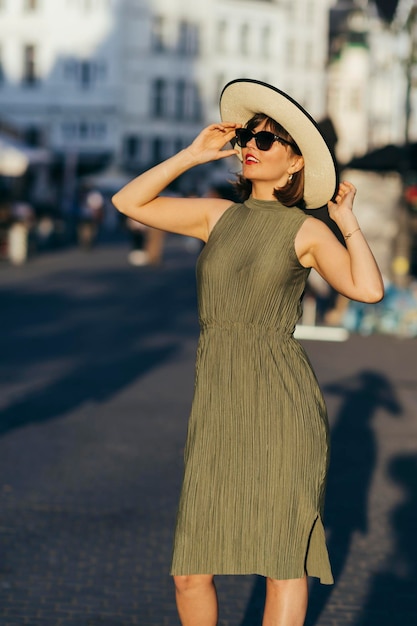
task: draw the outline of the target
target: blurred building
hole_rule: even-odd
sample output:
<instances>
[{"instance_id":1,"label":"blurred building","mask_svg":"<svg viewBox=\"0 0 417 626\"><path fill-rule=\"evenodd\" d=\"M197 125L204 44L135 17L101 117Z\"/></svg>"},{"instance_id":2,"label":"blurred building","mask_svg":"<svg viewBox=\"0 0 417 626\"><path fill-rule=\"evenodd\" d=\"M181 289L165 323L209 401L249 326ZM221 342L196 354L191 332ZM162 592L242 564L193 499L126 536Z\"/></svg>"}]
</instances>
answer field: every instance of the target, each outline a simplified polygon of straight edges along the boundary
<instances>
[{"instance_id":1,"label":"blurred building","mask_svg":"<svg viewBox=\"0 0 417 626\"><path fill-rule=\"evenodd\" d=\"M219 120L218 103L221 90L227 81L240 77L250 77L271 82L288 91L318 117L324 116L326 109L325 86L326 82L327 32L328 0L300 0L289 3L266 1L206 0L203 4L191 0L153 0L151 4L142 1L142 10L137 0L127 0L124 4L124 20L127 26L124 37L123 59L125 95L122 114L122 159L126 164L139 166L160 160L188 143L205 122Z\"/></svg>"},{"instance_id":2,"label":"blurred building","mask_svg":"<svg viewBox=\"0 0 417 626\"><path fill-rule=\"evenodd\" d=\"M115 186L187 145L206 123L219 120L218 101L225 83L242 76L272 83L293 96L319 121L342 166L380 146L417 142L417 0L173 0L0 0L0 185L0 189L17 189L19 198L32 203L37 213L65 212L66 221L76 218L82 186L102 186L104 176L107 200L112 194L110 180ZM179 181L184 193L202 192L229 178L233 163L229 160L197 168ZM380 180L391 214L383 229L373 234L385 243L385 267L389 267L394 228L403 184L402 171L390 180ZM12 160L27 167L24 183L12 186L3 185ZM378 201L365 200L363 212L372 216L368 224L379 222ZM417 224L413 241L405 247L414 250L417 265ZM413 255L397 251L395 256ZM412 231L407 222L404 232Z\"/></svg>"},{"instance_id":3,"label":"blurred building","mask_svg":"<svg viewBox=\"0 0 417 626\"><path fill-rule=\"evenodd\" d=\"M415 22L416 0L404 0L388 3L357 0L339 0L330 11L330 40L328 82L328 109L338 134L337 155L340 162L345 163L374 149L389 144L400 145L409 140L417 141L417 26ZM385 8L385 13L380 9Z\"/></svg>"},{"instance_id":4,"label":"blurred building","mask_svg":"<svg viewBox=\"0 0 417 626\"><path fill-rule=\"evenodd\" d=\"M329 0L299 0L292 2L273 0L206 0L201 3L190 0L0 0L0 119L16 127L29 145L49 147L68 182L75 174L104 165L114 154L118 163L136 171L164 158L188 143L206 122L218 120L218 101L221 89L227 81L240 77L251 77L271 82L288 91L319 119L326 114L326 74Z\"/></svg>"},{"instance_id":5,"label":"blurred building","mask_svg":"<svg viewBox=\"0 0 417 626\"><path fill-rule=\"evenodd\" d=\"M402 141L407 126L411 138L416 136L415 42L416 34L411 18L417 0L378 0L205 0L199 3L194 0L0 0L0 121L15 127L28 145L51 149L56 169L68 190L75 176L105 167L110 162L136 173L167 156L188 143L204 124L218 119L218 102L221 89L228 81L240 76L268 81L291 93L319 121L330 117L336 132L338 157L343 163L383 143ZM389 15L380 12L390 4Z\"/></svg>"},{"instance_id":6,"label":"blurred building","mask_svg":"<svg viewBox=\"0 0 417 626\"><path fill-rule=\"evenodd\" d=\"M112 153L117 139L117 106L120 99L117 90L119 71L115 49L113 10L108 0L89 2L58 0L0 0L0 117L17 128L30 146L48 146L63 163L70 158L92 166Z\"/></svg>"}]
</instances>

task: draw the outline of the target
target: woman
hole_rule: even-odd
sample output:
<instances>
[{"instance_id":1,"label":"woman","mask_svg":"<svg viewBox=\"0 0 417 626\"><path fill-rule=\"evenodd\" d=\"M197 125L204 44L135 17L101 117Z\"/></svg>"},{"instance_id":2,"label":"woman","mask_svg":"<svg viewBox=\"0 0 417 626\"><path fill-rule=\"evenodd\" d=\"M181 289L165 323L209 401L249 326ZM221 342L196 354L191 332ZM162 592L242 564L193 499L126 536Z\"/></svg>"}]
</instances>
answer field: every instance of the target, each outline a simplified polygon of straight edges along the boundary
<instances>
[{"instance_id":1,"label":"woman","mask_svg":"<svg viewBox=\"0 0 417 626\"><path fill-rule=\"evenodd\" d=\"M375 303L384 296L381 275L352 211L355 188L347 181L337 186L336 170L330 151L310 115L282 91L258 81L240 79L226 85L221 97L222 123L210 125L184 150L136 178L114 196L114 204L124 214L149 226L201 239L206 244L197 263L197 279L201 331L197 355L195 390L185 450L185 470L177 520L172 567L178 610L183 626L216 626L218 614L214 574L260 574L268 580L263 626L302 626L307 606L307 576L318 576L325 585L333 583L322 522L324 493L328 461L328 423L324 402L306 354L292 334L301 311L301 299L310 268L315 268L328 283L348 298ZM243 161L239 186L246 199L242 205L218 198L184 199L158 196L171 182L193 166L238 154ZM316 208L328 203L329 213L347 239L345 248L324 223L305 214L300 208ZM231 141L235 149L224 147Z\"/></svg>"}]
</instances>

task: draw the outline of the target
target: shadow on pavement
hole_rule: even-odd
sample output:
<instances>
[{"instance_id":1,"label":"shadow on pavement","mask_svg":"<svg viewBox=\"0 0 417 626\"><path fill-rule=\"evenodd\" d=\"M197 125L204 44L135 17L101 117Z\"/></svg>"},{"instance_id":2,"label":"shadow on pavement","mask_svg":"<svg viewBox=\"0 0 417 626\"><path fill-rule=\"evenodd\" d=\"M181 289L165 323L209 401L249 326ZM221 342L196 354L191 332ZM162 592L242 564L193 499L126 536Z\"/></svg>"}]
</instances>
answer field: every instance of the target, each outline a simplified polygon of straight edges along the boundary
<instances>
[{"instance_id":1,"label":"shadow on pavement","mask_svg":"<svg viewBox=\"0 0 417 626\"><path fill-rule=\"evenodd\" d=\"M1 379L5 389L0 416L0 434L32 422L40 422L59 417L89 402L103 402L160 363L172 358L181 348L185 337L197 335L194 267L142 268L96 269L80 263L80 267L56 273L52 276L42 276L32 283L1 289L2 308L1 317L3 331L0 340L0 351L8 358L0 367Z\"/></svg>"},{"instance_id":2,"label":"shadow on pavement","mask_svg":"<svg viewBox=\"0 0 417 626\"><path fill-rule=\"evenodd\" d=\"M416 539L417 519L417 454L413 453L395 457L388 465L388 476L403 489L404 498L391 515L392 532L395 539L395 548L387 560L385 570L375 574L371 582L369 594L361 615L353 626L392 626L396 624L411 626L417 625L417 597L416 590L417 568L417 543Z\"/></svg>"},{"instance_id":3,"label":"shadow on pavement","mask_svg":"<svg viewBox=\"0 0 417 626\"><path fill-rule=\"evenodd\" d=\"M328 548L336 586L342 574L350 551L353 535L358 531L364 534L368 531L368 501L371 483L377 456L377 450L374 430L372 424L373 418L380 409L394 416L401 416L402 410L390 381L386 377L375 371L361 371L358 375L324 387L324 393L338 395L342 400L341 408L331 432L331 459L326 498L325 526L329 534ZM310 603L306 626L312 626L318 623L320 615L332 593L333 586L321 585L314 579L312 586Z\"/></svg>"},{"instance_id":4,"label":"shadow on pavement","mask_svg":"<svg viewBox=\"0 0 417 626\"><path fill-rule=\"evenodd\" d=\"M376 443L371 421L379 409L383 409L392 415L401 415L401 407L396 398L394 389L387 378L376 372L364 371L356 376L325 387L323 393L339 395L342 399L342 404L331 434L332 454L327 490L325 524L330 533L328 545L333 572L336 584L343 571L349 552L353 534L357 531L366 532L368 525L367 517L369 489L376 460ZM241 626L261 626L263 609L265 598L265 581L260 576L255 582ZM333 586L323 585L314 580L311 588L309 609L305 626L317 624L321 614L332 592ZM362 622L356 626L366 626Z\"/></svg>"},{"instance_id":5,"label":"shadow on pavement","mask_svg":"<svg viewBox=\"0 0 417 626\"><path fill-rule=\"evenodd\" d=\"M341 397L342 404L331 434L332 457L327 489L325 524L330 536L328 547L336 584L342 573L349 553L353 534L357 531L366 533L368 525L367 515L369 490L375 465L377 452L372 420L377 411L382 409L395 416L400 415L402 411L389 380L384 376L374 371L363 371L356 376L325 387L324 394L335 394ZM263 609L265 598L265 580L260 576L255 582L243 621L240 626L261 626ZM315 579L312 584L306 626L312 626L318 623L320 616L332 592L333 586L321 585ZM371 622L361 622L355 626L371 626Z\"/></svg>"}]
</instances>

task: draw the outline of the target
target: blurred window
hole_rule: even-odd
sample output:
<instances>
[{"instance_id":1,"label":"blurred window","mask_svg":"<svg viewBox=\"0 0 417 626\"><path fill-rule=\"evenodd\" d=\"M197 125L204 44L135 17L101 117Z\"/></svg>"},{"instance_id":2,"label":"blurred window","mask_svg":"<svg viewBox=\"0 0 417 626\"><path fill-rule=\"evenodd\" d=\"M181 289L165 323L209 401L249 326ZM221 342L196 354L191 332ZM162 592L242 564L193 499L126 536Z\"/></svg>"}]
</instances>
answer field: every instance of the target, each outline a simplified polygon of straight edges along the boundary
<instances>
[{"instance_id":1,"label":"blurred window","mask_svg":"<svg viewBox=\"0 0 417 626\"><path fill-rule=\"evenodd\" d=\"M74 58L68 58L63 61L63 76L65 80L77 83L84 88L88 88L98 82L105 82L107 77L107 65L105 60L86 60L80 61Z\"/></svg>"},{"instance_id":2,"label":"blurred window","mask_svg":"<svg viewBox=\"0 0 417 626\"><path fill-rule=\"evenodd\" d=\"M34 147L38 147L42 145L42 132L40 128L35 126L31 126L25 129L24 136L25 141L28 145Z\"/></svg>"},{"instance_id":3,"label":"blurred window","mask_svg":"<svg viewBox=\"0 0 417 626\"><path fill-rule=\"evenodd\" d=\"M67 80L75 79L77 78L78 70L78 61L75 59L70 59L72 58L64 60L63 69L64 79Z\"/></svg>"},{"instance_id":4,"label":"blurred window","mask_svg":"<svg viewBox=\"0 0 417 626\"><path fill-rule=\"evenodd\" d=\"M64 139L68 141L68 140L72 140L76 138L77 132L77 128L76 123L72 121L67 121L69 122L63 122L61 126L61 132Z\"/></svg>"},{"instance_id":5,"label":"blurred window","mask_svg":"<svg viewBox=\"0 0 417 626\"><path fill-rule=\"evenodd\" d=\"M296 47L295 42L292 38L287 40L286 55L286 62L287 66L291 67L295 64L296 56Z\"/></svg>"},{"instance_id":6,"label":"blurred window","mask_svg":"<svg viewBox=\"0 0 417 626\"><path fill-rule=\"evenodd\" d=\"M151 46L152 50L157 52L161 52L165 50L165 39L164 35L165 27L165 19L161 16L154 16L152 24L151 41Z\"/></svg>"},{"instance_id":7,"label":"blurred window","mask_svg":"<svg viewBox=\"0 0 417 626\"><path fill-rule=\"evenodd\" d=\"M38 0L24 0L24 4L23 7L25 12L28 12L35 11L39 8L39 4Z\"/></svg>"},{"instance_id":8,"label":"blurred window","mask_svg":"<svg viewBox=\"0 0 417 626\"><path fill-rule=\"evenodd\" d=\"M107 78L108 69L106 61L102 60L96 63L96 73L97 77L100 81L104 82Z\"/></svg>"},{"instance_id":9,"label":"blurred window","mask_svg":"<svg viewBox=\"0 0 417 626\"><path fill-rule=\"evenodd\" d=\"M192 26L191 33L192 51L194 55L198 55L200 48L200 32L199 25L197 24L193 24Z\"/></svg>"},{"instance_id":10,"label":"blurred window","mask_svg":"<svg viewBox=\"0 0 417 626\"><path fill-rule=\"evenodd\" d=\"M178 50L180 54L186 55L188 51L188 23L185 21L180 21L179 26L178 46Z\"/></svg>"},{"instance_id":11,"label":"blurred window","mask_svg":"<svg viewBox=\"0 0 417 626\"><path fill-rule=\"evenodd\" d=\"M162 161L164 157L163 156L163 150L164 142L161 137L156 137L153 139L152 146L152 158L154 163L158 163Z\"/></svg>"},{"instance_id":12,"label":"blurred window","mask_svg":"<svg viewBox=\"0 0 417 626\"><path fill-rule=\"evenodd\" d=\"M152 107L151 112L154 117L163 118L166 114L167 90L167 85L165 79L159 78L154 81L152 88Z\"/></svg>"},{"instance_id":13,"label":"blurred window","mask_svg":"<svg viewBox=\"0 0 417 626\"><path fill-rule=\"evenodd\" d=\"M226 52L227 48L228 26L226 21L222 19L217 25L216 42L217 48L217 52L222 53Z\"/></svg>"},{"instance_id":14,"label":"blurred window","mask_svg":"<svg viewBox=\"0 0 417 626\"><path fill-rule=\"evenodd\" d=\"M269 25L267 25L262 28L261 35L261 54L263 58L268 59L271 57L271 29Z\"/></svg>"},{"instance_id":15,"label":"blurred window","mask_svg":"<svg viewBox=\"0 0 417 626\"><path fill-rule=\"evenodd\" d=\"M84 121L81 121L79 127L79 135L80 139L86 139L89 135L89 128L88 124Z\"/></svg>"},{"instance_id":16,"label":"blurred window","mask_svg":"<svg viewBox=\"0 0 417 626\"><path fill-rule=\"evenodd\" d=\"M249 24L245 23L241 25L240 34L240 51L243 56L247 56L249 53Z\"/></svg>"},{"instance_id":17,"label":"blurred window","mask_svg":"<svg viewBox=\"0 0 417 626\"><path fill-rule=\"evenodd\" d=\"M314 48L313 43L309 42L306 44L305 53L305 68L308 69L313 69L314 67Z\"/></svg>"},{"instance_id":18,"label":"blurred window","mask_svg":"<svg viewBox=\"0 0 417 626\"><path fill-rule=\"evenodd\" d=\"M124 143L124 152L127 159L137 160L140 154L140 150L141 146L139 137L134 135L125 137Z\"/></svg>"},{"instance_id":19,"label":"blurred window","mask_svg":"<svg viewBox=\"0 0 417 626\"><path fill-rule=\"evenodd\" d=\"M80 64L80 83L83 88L87 88L91 86L93 80L94 70L93 64L89 61L82 61Z\"/></svg>"},{"instance_id":20,"label":"blurred window","mask_svg":"<svg viewBox=\"0 0 417 626\"><path fill-rule=\"evenodd\" d=\"M201 101L198 87L195 83L189 86L188 95L188 99L187 114L189 114L190 118L196 121L201 120L202 116L202 112Z\"/></svg>"},{"instance_id":21,"label":"blurred window","mask_svg":"<svg viewBox=\"0 0 417 626\"><path fill-rule=\"evenodd\" d=\"M37 49L35 45L31 44L26 44L28 45L24 45L23 52L23 81L28 85L32 85L36 83L37 79Z\"/></svg>"},{"instance_id":22,"label":"blurred window","mask_svg":"<svg viewBox=\"0 0 417 626\"><path fill-rule=\"evenodd\" d=\"M84 141L91 140L101 141L107 136L107 127L105 123L100 121L94 121L92 122L84 120L79 121L72 120L61 123L61 134L64 140L68 141L73 140Z\"/></svg>"},{"instance_id":23,"label":"blurred window","mask_svg":"<svg viewBox=\"0 0 417 626\"><path fill-rule=\"evenodd\" d=\"M177 119L183 119L185 115L186 103L186 82L181 79L177 81L176 88L175 115Z\"/></svg>"},{"instance_id":24,"label":"blurred window","mask_svg":"<svg viewBox=\"0 0 417 626\"><path fill-rule=\"evenodd\" d=\"M305 16L307 24L310 24L314 22L315 14L315 5L314 1L310 1L306 3L305 14Z\"/></svg>"},{"instance_id":25,"label":"blurred window","mask_svg":"<svg viewBox=\"0 0 417 626\"><path fill-rule=\"evenodd\" d=\"M199 45L199 33L197 25L191 23L185 20L181 20L179 23L178 44L178 51L180 55L194 56L198 53Z\"/></svg>"},{"instance_id":26,"label":"blurred window","mask_svg":"<svg viewBox=\"0 0 417 626\"><path fill-rule=\"evenodd\" d=\"M107 133L107 128L105 123L103 122L93 122L90 126L90 131L92 139L101 140L105 138Z\"/></svg>"}]
</instances>

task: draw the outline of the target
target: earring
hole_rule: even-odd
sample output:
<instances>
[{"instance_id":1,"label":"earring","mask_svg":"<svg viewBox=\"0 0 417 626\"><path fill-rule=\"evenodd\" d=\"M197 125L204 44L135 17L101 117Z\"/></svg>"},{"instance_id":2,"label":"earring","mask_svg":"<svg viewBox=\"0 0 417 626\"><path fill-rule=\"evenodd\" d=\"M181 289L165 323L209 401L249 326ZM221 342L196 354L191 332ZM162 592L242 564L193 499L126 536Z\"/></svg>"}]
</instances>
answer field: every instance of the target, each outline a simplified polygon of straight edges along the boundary
<instances>
[{"instance_id":1,"label":"earring","mask_svg":"<svg viewBox=\"0 0 417 626\"><path fill-rule=\"evenodd\" d=\"M290 184L293 178L293 174L289 174L288 179L288 183Z\"/></svg>"}]
</instances>

